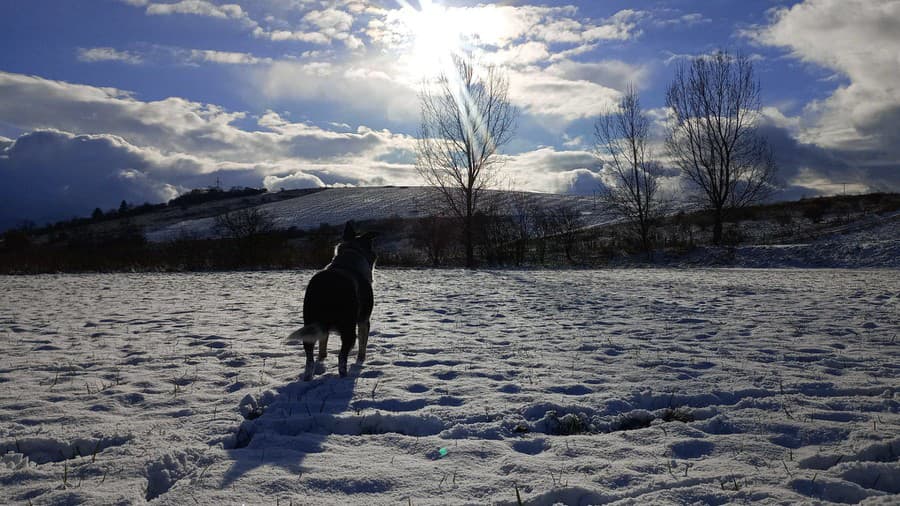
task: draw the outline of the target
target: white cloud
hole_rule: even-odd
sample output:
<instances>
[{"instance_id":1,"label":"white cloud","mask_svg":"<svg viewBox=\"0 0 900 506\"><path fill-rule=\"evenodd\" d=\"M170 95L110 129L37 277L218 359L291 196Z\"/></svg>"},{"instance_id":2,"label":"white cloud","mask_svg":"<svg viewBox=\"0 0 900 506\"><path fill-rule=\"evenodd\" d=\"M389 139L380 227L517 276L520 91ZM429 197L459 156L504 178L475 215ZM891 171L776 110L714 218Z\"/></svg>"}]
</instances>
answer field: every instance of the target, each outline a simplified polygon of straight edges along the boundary
<instances>
[{"instance_id":1,"label":"white cloud","mask_svg":"<svg viewBox=\"0 0 900 506\"><path fill-rule=\"evenodd\" d=\"M303 20L331 34L349 31L353 22L353 18L349 13L332 8L321 10L313 10L308 12L303 18Z\"/></svg>"},{"instance_id":2,"label":"white cloud","mask_svg":"<svg viewBox=\"0 0 900 506\"><path fill-rule=\"evenodd\" d=\"M274 41L297 41L320 45L326 45L335 40L341 42L349 49L358 49L364 47L363 41L351 33L355 19L353 15L345 11L331 7L319 10L310 10L306 12L301 21L296 27L264 28L257 26L253 31L253 35L258 38L264 38Z\"/></svg>"},{"instance_id":3,"label":"white cloud","mask_svg":"<svg viewBox=\"0 0 900 506\"><path fill-rule=\"evenodd\" d=\"M801 118L794 116L786 116L779 108L772 106L764 106L761 110L762 121L769 124L786 130L794 134L798 133L800 131L801 123Z\"/></svg>"},{"instance_id":4,"label":"white cloud","mask_svg":"<svg viewBox=\"0 0 900 506\"><path fill-rule=\"evenodd\" d=\"M508 48L486 53L483 58L485 62L497 65L520 66L527 66L547 61L552 57L546 42L530 41L522 44L513 45Z\"/></svg>"},{"instance_id":5,"label":"white cloud","mask_svg":"<svg viewBox=\"0 0 900 506\"><path fill-rule=\"evenodd\" d=\"M583 41L588 42L600 40L628 40L640 36L642 32L637 27L637 22L647 15L643 12L626 9L616 13L603 24L586 28L581 37Z\"/></svg>"},{"instance_id":6,"label":"white cloud","mask_svg":"<svg viewBox=\"0 0 900 506\"><path fill-rule=\"evenodd\" d=\"M263 181L263 185L271 191L278 189L291 189L314 188L326 186L324 182L318 177L314 175L301 172L297 172L283 177L275 176L266 176Z\"/></svg>"},{"instance_id":7,"label":"white cloud","mask_svg":"<svg viewBox=\"0 0 900 506\"><path fill-rule=\"evenodd\" d=\"M677 11L662 10L658 12L653 12L653 24L660 27L691 27L700 24L712 23L712 19L700 13L694 13L682 14Z\"/></svg>"},{"instance_id":8,"label":"white cloud","mask_svg":"<svg viewBox=\"0 0 900 506\"><path fill-rule=\"evenodd\" d=\"M347 62L315 62L305 63L280 61L258 71L253 75L255 84L267 98L279 100L284 99L323 102L350 109L377 113L392 121L414 121L418 118L419 108L416 88L410 83L403 81L395 62L385 56L375 60L363 60Z\"/></svg>"},{"instance_id":9,"label":"white cloud","mask_svg":"<svg viewBox=\"0 0 900 506\"><path fill-rule=\"evenodd\" d=\"M261 28L257 27L253 33L255 37L262 38L266 38L273 41L297 41L323 45L328 44L330 39L321 33L313 32L286 30L279 30L267 31Z\"/></svg>"},{"instance_id":10,"label":"white cloud","mask_svg":"<svg viewBox=\"0 0 900 506\"><path fill-rule=\"evenodd\" d=\"M98 62L113 61L136 65L144 62L141 56L127 51L121 51L108 47L96 47L94 48L79 48L77 51L77 60L90 63Z\"/></svg>"},{"instance_id":11,"label":"white cloud","mask_svg":"<svg viewBox=\"0 0 900 506\"><path fill-rule=\"evenodd\" d=\"M553 52L547 60L551 62L570 59L569 58L592 51L598 47L598 43L593 43L589 44L584 44L565 50L558 50Z\"/></svg>"},{"instance_id":12,"label":"white cloud","mask_svg":"<svg viewBox=\"0 0 900 506\"><path fill-rule=\"evenodd\" d=\"M161 15L186 14L218 18L227 19L250 19L239 4L227 4L217 5L205 0L182 0L174 3L132 3L135 5L146 5L146 13L149 15Z\"/></svg>"},{"instance_id":13,"label":"white cloud","mask_svg":"<svg viewBox=\"0 0 900 506\"><path fill-rule=\"evenodd\" d=\"M804 142L838 150L848 161L870 169L864 177L897 187L900 155L900 131L895 126L900 123L900 88L895 85L900 78L900 1L892 0L873 1L865 0L808 0L792 6L773 9L770 24L742 32L760 44L787 48L792 56L806 62L837 71L850 82L839 86L828 98L810 103L805 109L799 138Z\"/></svg>"},{"instance_id":14,"label":"white cloud","mask_svg":"<svg viewBox=\"0 0 900 506\"><path fill-rule=\"evenodd\" d=\"M522 108L526 113L546 118L553 117L563 124L579 119L597 116L614 107L621 95L620 91L604 85L582 79L570 79L553 71L534 68L523 71L510 71L510 91L511 101ZM556 125L557 129L563 125Z\"/></svg>"},{"instance_id":15,"label":"white cloud","mask_svg":"<svg viewBox=\"0 0 900 506\"><path fill-rule=\"evenodd\" d=\"M589 151L579 150L558 151L551 147L541 147L534 150L505 157L505 172L519 190L585 194L590 194L599 187L595 185L594 180L600 181L593 176L599 164L595 157Z\"/></svg>"},{"instance_id":16,"label":"white cloud","mask_svg":"<svg viewBox=\"0 0 900 506\"><path fill-rule=\"evenodd\" d=\"M604 60L587 63L576 62L568 60L564 60L546 67L545 72L573 81L586 81L618 90L623 90L630 84L642 88L646 86L650 76L650 71L647 66L631 64L618 60Z\"/></svg>"},{"instance_id":17,"label":"white cloud","mask_svg":"<svg viewBox=\"0 0 900 506\"><path fill-rule=\"evenodd\" d=\"M248 53L219 51L211 50L199 50L195 49L190 51L190 60L223 64L246 65L267 64L273 63L271 58L260 58Z\"/></svg>"},{"instance_id":18,"label":"white cloud","mask_svg":"<svg viewBox=\"0 0 900 506\"><path fill-rule=\"evenodd\" d=\"M583 137L579 135L574 137L564 133L563 136L563 145L570 148L575 147L581 147L585 145Z\"/></svg>"}]
</instances>

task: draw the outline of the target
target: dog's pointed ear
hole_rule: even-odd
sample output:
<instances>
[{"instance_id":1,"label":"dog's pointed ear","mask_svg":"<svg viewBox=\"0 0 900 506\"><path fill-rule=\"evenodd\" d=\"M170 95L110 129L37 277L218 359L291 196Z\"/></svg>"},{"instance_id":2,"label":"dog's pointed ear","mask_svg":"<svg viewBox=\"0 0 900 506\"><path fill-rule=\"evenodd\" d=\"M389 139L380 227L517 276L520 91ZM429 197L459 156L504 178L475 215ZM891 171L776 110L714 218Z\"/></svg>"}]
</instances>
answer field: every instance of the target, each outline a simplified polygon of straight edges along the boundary
<instances>
[{"instance_id":1,"label":"dog's pointed ear","mask_svg":"<svg viewBox=\"0 0 900 506\"><path fill-rule=\"evenodd\" d=\"M343 240L348 241L353 239L356 237L356 233L354 225L352 220L346 222L345 228L343 234Z\"/></svg>"}]
</instances>

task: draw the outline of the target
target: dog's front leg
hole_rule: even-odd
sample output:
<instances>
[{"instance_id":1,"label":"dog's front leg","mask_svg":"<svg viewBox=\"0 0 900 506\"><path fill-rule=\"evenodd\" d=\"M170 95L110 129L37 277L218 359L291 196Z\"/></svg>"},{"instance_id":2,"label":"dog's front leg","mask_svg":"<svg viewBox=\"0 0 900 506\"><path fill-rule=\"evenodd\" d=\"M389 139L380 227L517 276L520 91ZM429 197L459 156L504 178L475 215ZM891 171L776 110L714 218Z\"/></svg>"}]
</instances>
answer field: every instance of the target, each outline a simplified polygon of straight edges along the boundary
<instances>
[{"instance_id":1,"label":"dog's front leg","mask_svg":"<svg viewBox=\"0 0 900 506\"><path fill-rule=\"evenodd\" d=\"M357 363L362 364L365 360L367 343L370 327L370 321L367 320L358 324L358 342L359 346L357 358Z\"/></svg>"}]
</instances>

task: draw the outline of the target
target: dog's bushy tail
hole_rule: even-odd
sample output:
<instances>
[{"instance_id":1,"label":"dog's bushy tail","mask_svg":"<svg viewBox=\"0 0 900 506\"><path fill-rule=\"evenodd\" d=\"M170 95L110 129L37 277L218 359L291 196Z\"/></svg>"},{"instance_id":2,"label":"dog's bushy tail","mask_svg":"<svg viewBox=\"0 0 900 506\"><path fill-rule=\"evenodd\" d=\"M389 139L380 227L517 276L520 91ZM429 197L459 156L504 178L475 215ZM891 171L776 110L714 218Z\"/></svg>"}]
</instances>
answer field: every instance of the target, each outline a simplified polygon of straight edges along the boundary
<instances>
[{"instance_id":1,"label":"dog's bushy tail","mask_svg":"<svg viewBox=\"0 0 900 506\"><path fill-rule=\"evenodd\" d=\"M290 334L287 339L287 343L302 343L313 344L327 337L327 329L321 324L315 323L304 326L300 329Z\"/></svg>"}]
</instances>

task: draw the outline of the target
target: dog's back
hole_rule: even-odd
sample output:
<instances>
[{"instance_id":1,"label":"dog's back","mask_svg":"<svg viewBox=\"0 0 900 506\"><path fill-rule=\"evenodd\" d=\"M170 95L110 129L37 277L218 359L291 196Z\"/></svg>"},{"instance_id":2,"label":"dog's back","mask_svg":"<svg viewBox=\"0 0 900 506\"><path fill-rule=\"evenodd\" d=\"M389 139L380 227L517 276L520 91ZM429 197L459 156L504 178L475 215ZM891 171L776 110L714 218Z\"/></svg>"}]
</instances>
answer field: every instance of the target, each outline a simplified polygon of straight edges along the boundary
<instances>
[{"instance_id":1,"label":"dog's back","mask_svg":"<svg viewBox=\"0 0 900 506\"><path fill-rule=\"evenodd\" d=\"M368 308L364 308L361 302L360 292L365 290L353 274L339 269L326 269L316 273L310 281L305 294L303 308L304 322L311 323L316 323L328 329L338 330L341 325L353 325L367 318L372 308L372 297L368 297ZM367 290L371 294L371 287Z\"/></svg>"}]
</instances>

